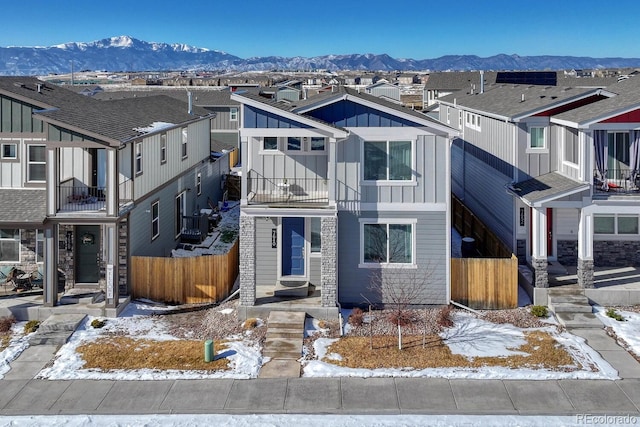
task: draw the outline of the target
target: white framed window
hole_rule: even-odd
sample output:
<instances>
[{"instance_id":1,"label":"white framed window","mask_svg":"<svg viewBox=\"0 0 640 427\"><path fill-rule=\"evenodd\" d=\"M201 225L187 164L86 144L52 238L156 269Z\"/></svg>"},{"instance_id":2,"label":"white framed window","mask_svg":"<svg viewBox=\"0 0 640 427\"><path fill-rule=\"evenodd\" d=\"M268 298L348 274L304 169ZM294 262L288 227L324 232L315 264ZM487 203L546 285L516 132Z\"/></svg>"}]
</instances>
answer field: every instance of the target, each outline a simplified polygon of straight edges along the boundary
<instances>
[{"instance_id":1,"label":"white framed window","mask_svg":"<svg viewBox=\"0 0 640 427\"><path fill-rule=\"evenodd\" d=\"M238 108L234 107L233 107L231 108L230 109L230 121L237 121L238 119Z\"/></svg>"},{"instance_id":2,"label":"white framed window","mask_svg":"<svg viewBox=\"0 0 640 427\"><path fill-rule=\"evenodd\" d=\"M325 151L326 144L325 139L324 137L311 137L310 142L310 148L309 146L310 151Z\"/></svg>"},{"instance_id":3,"label":"white framed window","mask_svg":"<svg viewBox=\"0 0 640 427\"><path fill-rule=\"evenodd\" d=\"M13 160L17 159L17 143L2 143L1 148L1 158L4 159L9 160Z\"/></svg>"},{"instance_id":4,"label":"white framed window","mask_svg":"<svg viewBox=\"0 0 640 427\"><path fill-rule=\"evenodd\" d=\"M594 234L623 235L638 235L640 230L639 225L639 221L640 217L638 215L626 214L604 214L602 215L594 215Z\"/></svg>"},{"instance_id":5,"label":"white framed window","mask_svg":"<svg viewBox=\"0 0 640 427\"><path fill-rule=\"evenodd\" d=\"M302 139L299 137L288 137L287 140L287 150L290 151L302 151Z\"/></svg>"},{"instance_id":6,"label":"white framed window","mask_svg":"<svg viewBox=\"0 0 640 427\"><path fill-rule=\"evenodd\" d=\"M188 154L188 131L186 127L182 128L182 134L181 153L182 159L183 159L187 158Z\"/></svg>"},{"instance_id":7,"label":"white framed window","mask_svg":"<svg viewBox=\"0 0 640 427\"><path fill-rule=\"evenodd\" d=\"M414 233L416 220L394 220L360 219L361 240L360 261L360 267L391 266L399 266L414 265L415 241Z\"/></svg>"},{"instance_id":8,"label":"white framed window","mask_svg":"<svg viewBox=\"0 0 640 427\"><path fill-rule=\"evenodd\" d=\"M264 151L277 151L278 149L278 138L276 137L264 137L263 140L263 147L262 147Z\"/></svg>"},{"instance_id":9,"label":"white framed window","mask_svg":"<svg viewBox=\"0 0 640 427\"><path fill-rule=\"evenodd\" d=\"M0 263L15 263L20 262L20 229L4 229L0 229Z\"/></svg>"},{"instance_id":10,"label":"white framed window","mask_svg":"<svg viewBox=\"0 0 640 427\"><path fill-rule=\"evenodd\" d=\"M481 131L480 121L481 123L480 117L478 114L467 112L466 115L466 124L465 122L466 127L473 129L477 131Z\"/></svg>"},{"instance_id":11,"label":"white framed window","mask_svg":"<svg viewBox=\"0 0 640 427\"><path fill-rule=\"evenodd\" d=\"M185 221L184 217L186 213L186 194L184 191L176 196L175 203L175 235L177 239L180 236L184 227L184 221Z\"/></svg>"},{"instance_id":12,"label":"white framed window","mask_svg":"<svg viewBox=\"0 0 640 427\"><path fill-rule=\"evenodd\" d=\"M135 153L134 157L135 161L135 174L138 175L142 174L143 170L142 148L142 142L137 142L135 145Z\"/></svg>"},{"instance_id":13,"label":"white framed window","mask_svg":"<svg viewBox=\"0 0 640 427\"><path fill-rule=\"evenodd\" d=\"M159 223L159 201L157 201L151 204L151 218L152 240L154 240L158 237L160 232Z\"/></svg>"},{"instance_id":14,"label":"white framed window","mask_svg":"<svg viewBox=\"0 0 640 427\"><path fill-rule=\"evenodd\" d=\"M413 181L413 145L412 141L364 141L363 164L364 162L363 172L365 181Z\"/></svg>"},{"instance_id":15,"label":"white framed window","mask_svg":"<svg viewBox=\"0 0 640 427\"><path fill-rule=\"evenodd\" d=\"M162 164L166 163L167 159L167 135L165 134L161 134L160 147L160 158L161 164Z\"/></svg>"},{"instance_id":16,"label":"white framed window","mask_svg":"<svg viewBox=\"0 0 640 427\"><path fill-rule=\"evenodd\" d=\"M321 217L310 217L310 234L311 238L310 245L310 251L313 255L314 253L319 254L321 251Z\"/></svg>"},{"instance_id":17,"label":"white framed window","mask_svg":"<svg viewBox=\"0 0 640 427\"><path fill-rule=\"evenodd\" d=\"M27 159L28 166L27 171L27 181L32 182L44 182L46 179L46 147L43 145L28 145L27 150L28 154Z\"/></svg>"},{"instance_id":18,"label":"white framed window","mask_svg":"<svg viewBox=\"0 0 640 427\"><path fill-rule=\"evenodd\" d=\"M463 112L461 111L459 111L458 125L459 129L462 129L463 125Z\"/></svg>"},{"instance_id":19,"label":"white framed window","mask_svg":"<svg viewBox=\"0 0 640 427\"><path fill-rule=\"evenodd\" d=\"M546 149L546 127L531 127L529 130L529 149L534 150L541 150Z\"/></svg>"},{"instance_id":20,"label":"white framed window","mask_svg":"<svg viewBox=\"0 0 640 427\"><path fill-rule=\"evenodd\" d=\"M196 176L196 193L197 195L201 195L202 191L202 176L201 172L198 172Z\"/></svg>"},{"instance_id":21,"label":"white framed window","mask_svg":"<svg viewBox=\"0 0 640 427\"><path fill-rule=\"evenodd\" d=\"M36 242L35 251L36 259L36 263L43 263L44 261L44 230L39 229L37 230L36 231Z\"/></svg>"}]
</instances>

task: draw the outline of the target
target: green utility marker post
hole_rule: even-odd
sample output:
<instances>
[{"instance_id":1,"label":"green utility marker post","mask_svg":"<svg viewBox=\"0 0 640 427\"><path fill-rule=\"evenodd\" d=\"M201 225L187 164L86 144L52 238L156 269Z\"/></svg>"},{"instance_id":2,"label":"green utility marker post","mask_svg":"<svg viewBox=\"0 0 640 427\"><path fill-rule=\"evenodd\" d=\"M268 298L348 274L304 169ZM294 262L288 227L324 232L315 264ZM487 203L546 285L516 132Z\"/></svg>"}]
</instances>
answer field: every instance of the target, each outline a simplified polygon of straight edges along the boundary
<instances>
[{"instance_id":1,"label":"green utility marker post","mask_svg":"<svg viewBox=\"0 0 640 427\"><path fill-rule=\"evenodd\" d=\"M214 358L214 341L212 340L206 340L204 344L204 361L207 362L212 362Z\"/></svg>"}]
</instances>

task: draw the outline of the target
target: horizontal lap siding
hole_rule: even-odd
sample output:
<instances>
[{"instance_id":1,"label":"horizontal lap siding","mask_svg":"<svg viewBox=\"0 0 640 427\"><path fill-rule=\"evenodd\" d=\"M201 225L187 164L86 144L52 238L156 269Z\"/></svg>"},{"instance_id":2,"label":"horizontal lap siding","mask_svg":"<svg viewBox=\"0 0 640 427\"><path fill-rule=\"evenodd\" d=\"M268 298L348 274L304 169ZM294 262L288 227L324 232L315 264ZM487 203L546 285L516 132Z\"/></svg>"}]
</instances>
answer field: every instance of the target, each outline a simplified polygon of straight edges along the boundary
<instances>
[{"instance_id":1,"label":"horizontal lap siding","mask_svg":"<svg viewBox=\"0 0 640 427\"><path fill-rule=\"evenodd\" d=\"M277 248L272 248L272 229L277 229L277 223L276 218L268 218L260 217L256 219L256 280L256 286L274 286L277 279Z\"/></svg>"},{"instance_id":2,"label":"horizontal lap siding","mask_svg":"<svg viewBox=\"0 0 640 427\"><path fill-rule=\"evenodd\" d=\"M360 227L359 218L399 219L410 218L418 218L414 233L416 251L414 255L419 267L430 271L432 278L427 288L421 294L423 300L415 302L425 304L442 304L446 303L447 284L446 279L447 245L446 212L415 212L400 211L396 212L360 212L356 214L349 212L338 212L339 235L340 241L338 252L338 262L339 282L338 297L340 302L344 304L366 304L366 298L372 299L373 295L370 289L371 274L379 270L371 268L359 268L360 258ZM387 272L393 271L387 268Z\"/></svg>"}]
</instances>

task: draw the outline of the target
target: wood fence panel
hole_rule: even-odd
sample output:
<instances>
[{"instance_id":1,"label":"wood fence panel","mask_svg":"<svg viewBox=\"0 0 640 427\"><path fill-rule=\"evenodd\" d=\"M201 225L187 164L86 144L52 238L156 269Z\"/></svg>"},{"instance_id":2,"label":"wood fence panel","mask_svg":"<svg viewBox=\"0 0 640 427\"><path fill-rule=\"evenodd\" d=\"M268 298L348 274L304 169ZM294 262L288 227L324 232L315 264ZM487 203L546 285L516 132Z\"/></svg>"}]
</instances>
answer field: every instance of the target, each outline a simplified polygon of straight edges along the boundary
<instances>
[{"instance_id":1,"label":"wood fence panel","mask_svg":"<svg viewBox=\"0 0 640 427\"><path fill-rule=\"evenodd\" d=\"M144 257L132 257L131 293L133 298L146 298L156 301L161 301L175 303L200 303L217 302L227 297L230 293L239 271L239 245L237 241L227 254L180 258Z\"/></svg>"},{"instance_id":2,"label":"wood fence panel","mask_svg":"<svg viewBox=\"0 0 640 427\"><path fill-rule=\"evenodd\" d=\"M517 273L518 261L516 256L509 258L451 258L451 297L453 301L458 302L474 309L503 309L516 308L518 303L518 277Z\"/></svg>"}]
</instances>

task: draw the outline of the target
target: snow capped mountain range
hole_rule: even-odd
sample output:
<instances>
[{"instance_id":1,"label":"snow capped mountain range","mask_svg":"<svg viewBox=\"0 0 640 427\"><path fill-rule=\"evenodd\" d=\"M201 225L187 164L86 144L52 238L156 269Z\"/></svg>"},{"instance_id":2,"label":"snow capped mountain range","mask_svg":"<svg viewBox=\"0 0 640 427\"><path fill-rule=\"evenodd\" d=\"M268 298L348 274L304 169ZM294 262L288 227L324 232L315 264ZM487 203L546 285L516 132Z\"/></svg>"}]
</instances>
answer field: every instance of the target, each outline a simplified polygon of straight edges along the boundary
<instances>
[{"instance_id":1,"label":"snow capped mountain range","mask_svg":"<svg viewBox=\"0 0 640 427\"><path fill-rule=\"evenodd\" d=\"M335 71L343 70L404 71L431 70L435 71L454 70L541 70L616 68L640 67L640 58L600 58L561 56L523 56L502 54L484 58L473 55L449 55L438 58L417 60L408 58L397 59L385 54L367 54L329 55L313 57L282 57L278 56L241 58L222 51L205 49L183 44L171 44L142 41L128 36L118 36L90 42L73 42L47 47L0 47L0 75L39 75L70 72L72 62L75 70L140 71L177 71L196 70L209 71L224 70L247 71L288 70L310 70L319 69Z\"/></svg>"}]
</instances>

